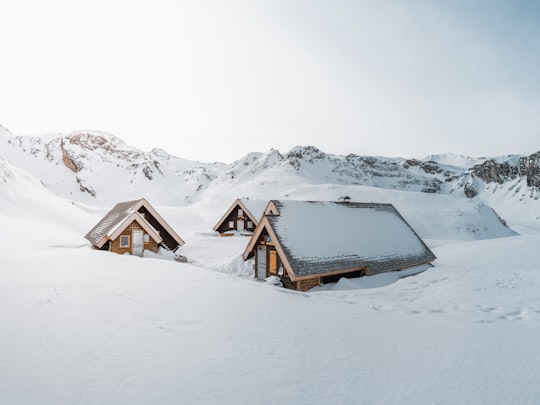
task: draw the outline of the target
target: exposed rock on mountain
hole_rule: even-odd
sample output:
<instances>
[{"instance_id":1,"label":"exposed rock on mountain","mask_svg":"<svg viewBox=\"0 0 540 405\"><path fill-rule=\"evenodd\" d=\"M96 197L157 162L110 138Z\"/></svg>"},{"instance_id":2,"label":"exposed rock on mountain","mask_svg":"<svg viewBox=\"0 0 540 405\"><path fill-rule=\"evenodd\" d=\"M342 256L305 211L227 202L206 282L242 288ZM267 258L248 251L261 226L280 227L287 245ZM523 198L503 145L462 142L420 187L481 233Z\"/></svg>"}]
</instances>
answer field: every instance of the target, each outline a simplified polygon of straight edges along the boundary
<instances>
[{"instance_id":1,"label":"exposed rock on mountain","mask_svg":"<svg viewBox=\"0 0 540 405\"><path fill-rule=\"evenodd\" d=\"M494 159L488 159L481 163L475 165L467 171L466 177L458 178L456 183L457 187L461 187L468 198L473 198L477 196L480 190L494 183L499 185L512 184L511 187L516 195L522 188L513 183L517 181L525 180L526 184L530 188L528 194L531 199L538 195L538 189L540 186L540 152L528 156L524 156L510 155L506 157ZM527 193L521 193L521 200L527 196ZM473 181L476 179L482 180L480 182Z\"/></svg>"},{"instance_id":2,"label":"exposed rock on mountain","mask_svg":"<svg viewBox=\"0 0 540 405\"><path fill-rule=\"evenodd\" d=\"M521 176L526 176L527 180L527 185L530 187L540 187L540 151L527 157L521 157L519 161L519 172Z\"/></svg>"},{"instance_id":3,"label":"exposed rock on mountain","mask_svg":"<svg viewBox=\"0 0 540 405\"><path fill-rule=\"evenodd\" d=\"M490 159L479 165L475 165L471 170L474 175L482 179L484 182L489 183L495 182L501 184L509 180L515 179L519 174L519 168L513 165L509 162L496 163L493 159Z\"/></svg>"},{"instance_id":4,"label":"exposed rock on mountain","mask_svg":"<svg viewBox=\"0 0 540 405\"><path fill-rule=\"evenodd\" d=\"M238 189L238 195L247 187L260 189L271 183L282 184L283 196L289 195L299 184L312 184L357 185L416 192L461 195L470 198L486 198L484 191L490 189L492 193L499 192L490 185L505 186L510 198L519 197L520 201L537 196L540 185L540 152L526 157L514 155L483 160L453 155L436 155L421 159L387 158L352 154L341 156L326 153L313 146L298 146L283 154L273 148L265 153L251 153L228 165L221 163L202 163L178 158L161 149L144 152L128 145L113 135L97 131L76 131L71 133L36 137L12 135L1 126L0 140L5 146L0 149L5 158L38 177L49 189L62 196L99 204L104 204L144 196L152 196L154 201L165 204L189 204L198 200L207 191Z\"/></svg>"}]
</instances>

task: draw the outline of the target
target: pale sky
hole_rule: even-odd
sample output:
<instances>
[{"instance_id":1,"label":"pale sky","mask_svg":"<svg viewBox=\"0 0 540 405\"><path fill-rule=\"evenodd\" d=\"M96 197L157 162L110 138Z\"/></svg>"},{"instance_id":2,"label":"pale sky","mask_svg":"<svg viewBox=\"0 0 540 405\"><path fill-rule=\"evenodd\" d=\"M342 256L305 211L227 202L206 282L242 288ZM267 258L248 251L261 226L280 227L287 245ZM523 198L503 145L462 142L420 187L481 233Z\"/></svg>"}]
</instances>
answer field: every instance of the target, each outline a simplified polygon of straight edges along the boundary
<instances>
[{"instance_id":1,"label":"pale sky","mask_svg":"<svg viewBox=\"0 0 540 405\"><path fill-rule=\"evenodd\" d=\"M210 1L124 0L1 0L0 5L0 123L16 135L39 135L85 129L106 131L145 151L159 146L174 155L190 159L231 162L250 152L276 148L284 152L297 145L314 145L329 153L413 157L449 152L477 157L516 153L529 154L540 150L540 1L492 0L377 0L365 1L327 0Z\"/></svg>"}]
</instances>

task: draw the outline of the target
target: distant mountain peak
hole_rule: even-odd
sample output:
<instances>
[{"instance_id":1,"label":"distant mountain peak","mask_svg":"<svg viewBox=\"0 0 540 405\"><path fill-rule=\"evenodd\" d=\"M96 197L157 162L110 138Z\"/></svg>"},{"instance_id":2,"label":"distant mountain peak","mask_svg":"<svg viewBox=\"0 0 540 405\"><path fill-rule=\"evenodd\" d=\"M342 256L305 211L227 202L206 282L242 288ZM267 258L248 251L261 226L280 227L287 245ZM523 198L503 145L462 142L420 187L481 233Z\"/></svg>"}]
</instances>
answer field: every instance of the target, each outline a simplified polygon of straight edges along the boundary
<instances>
[{"instance_id":1,"label":"distant mountain peak","mask_svg":"<svg viewBox=\"0 0 540 405\"><path fill-rule=\"evenodd\" d=\"M540 187L540 153L524 156L510 155L488 159L479 159L453 154L432 155L422 159L391 158L350 154L344 156L327 153L312 145L296 146L284 154L273 148L263 153L251 152L231 164L195 162L170 155L166 150L155 148L148 153L127 144L118 137L103 131L79 130L66 134L57 134L38 137L24 136L13 137L0 127L1 140L7 147L0 149L3 158L12 161L37 177L57 194L70 198L79 193L93 201L113 201L139 197L143 194L162 195L161 203L191 203L202 197L208 189L240 189L245 186L260 187L266 184L280 184L280 195L288 195L291 190L285 188L292 184L364 186L406 191L446 194L472 198L484 198L481 193L495 184L507 188L517 179L523 183L511 194L526 199L528 194L524 187ZM534 197L539 193L529 193Z\"/></svg>"}]
</instances>

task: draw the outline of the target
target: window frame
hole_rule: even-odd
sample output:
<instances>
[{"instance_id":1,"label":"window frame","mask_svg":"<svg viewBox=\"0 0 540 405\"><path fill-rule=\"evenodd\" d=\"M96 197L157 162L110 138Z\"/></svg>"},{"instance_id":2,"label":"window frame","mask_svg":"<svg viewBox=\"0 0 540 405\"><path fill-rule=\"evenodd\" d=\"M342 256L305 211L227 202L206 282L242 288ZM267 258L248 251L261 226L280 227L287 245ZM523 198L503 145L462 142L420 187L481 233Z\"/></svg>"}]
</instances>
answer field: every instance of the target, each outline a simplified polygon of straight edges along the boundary
<instances>
[{"instance_id":1,"label":"window frame","mask_svg":"<svg viewBox=\"0 0 540 405\"><path fill-rule=\"evenodd\" d=\"M120 235L120 239L119 244L120 244L120 248L129 248L130 246L130 235ZM125 244L122 242L125 240L127 240L127 243Z\"/></svg>"}]
</instances>

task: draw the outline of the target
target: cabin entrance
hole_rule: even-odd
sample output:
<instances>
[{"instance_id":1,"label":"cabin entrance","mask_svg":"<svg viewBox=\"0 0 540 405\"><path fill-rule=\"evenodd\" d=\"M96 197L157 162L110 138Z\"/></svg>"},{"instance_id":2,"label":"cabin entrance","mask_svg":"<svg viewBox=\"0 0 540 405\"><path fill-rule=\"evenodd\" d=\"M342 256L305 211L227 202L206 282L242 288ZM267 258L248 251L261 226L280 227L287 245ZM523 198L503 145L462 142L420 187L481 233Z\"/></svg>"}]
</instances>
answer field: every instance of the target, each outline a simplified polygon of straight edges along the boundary
<instances>
[{"instance_id":1,"label":"cabin entrance","mask_svg":"<svg viewBox=\"0 0 540 405\"><path fill-rule=\"evenodd\" d=\"M143 232L134 230L133 232L132 230L132 254L138 256L142 257L143 255L143 248L144 244L143 239Z\"/></svg>"},{"instance_id":2,"label":"cabin entrance","mask_svg":"<svg viewBox=\"0 0 540 405\"><path fill-rule=\"evenodd\" d=\"M263 245L259 245L257 249L257 279L260 280L264 280L266 277L266 247Z\"/></svg>"},{"instance_id":3,"label":"cabin entrance","mask_svg":"<svg viewBox=\"0 0 540 405\"><path fill-rule=\"evenodd\" d=\"M269 253L269 271L271 275L277 275L278 271L278 258L276 250L270 250Z\"/></svg>"},{"instance_id":4,"label":"cabin entrance","mask_svg":"<svg viewBox=\"0 0 540 405\"><path fill-rule=\"evenodd\" d=\"M238 221L237 219L237 230L240 232L244 231L244 221L239 219Z\"/></svg>"}]
</instances>

